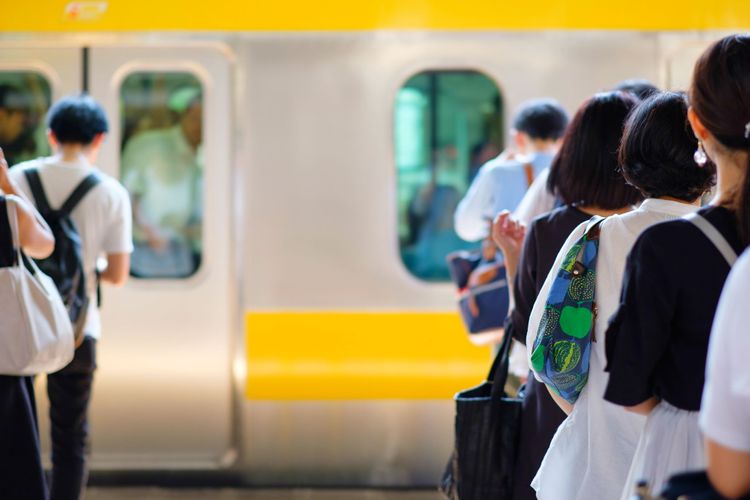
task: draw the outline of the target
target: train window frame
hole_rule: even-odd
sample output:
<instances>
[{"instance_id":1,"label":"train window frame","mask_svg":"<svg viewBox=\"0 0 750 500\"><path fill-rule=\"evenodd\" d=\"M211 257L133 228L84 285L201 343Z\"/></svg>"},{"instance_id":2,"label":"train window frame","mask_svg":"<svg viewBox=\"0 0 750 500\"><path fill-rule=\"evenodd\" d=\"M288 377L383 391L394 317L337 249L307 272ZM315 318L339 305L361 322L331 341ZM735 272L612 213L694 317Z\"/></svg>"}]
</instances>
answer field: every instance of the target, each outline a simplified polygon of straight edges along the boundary
<instances>
[{"instance_id":1,"label":"train window frame","mask_svg":"<svg viewBox=\"0 0 750 500\"><path fill-rule=\"evenodd\" d=\"M201 123L204 160L211 157L214 149L210 143L212 134L208 133L207 122L208 111L213 100L213 85L207 69L200 64L189 60L165 60L132 61L122 64L110 79L110 90L115 100L116 110L110 118L110 139L116 143L115 159L116 167L114 173L120 183L123 173L123 168L121 142L123 134L122 124L124 117L122 105L122 93L123 85L130 76L140 73L162 74L177 73L188 74L197 81L201 88L203 112ZM204 168L202 173L201 186L203 194L201 198L201 257L198 267L189 275L182 277L156 277L152 278L130 275L130 286L149 289L168 289L190 287L199 287L205 280L213 265L213 251L207 237L212 230L213 222L206 216L209 205L207 201L206 177Z\"/></svg>"},{"instance_id":2,"label":"train window frame","mask_svg":"<svg viewBox=\"0 0 750 500\"><path fill-rule=\"evenodd\" d=\"M47 107L43 114L41 121L41 125L46 131L46 116L49 110L58 98L59 90L61 83L59 75L51 65L38 61L24 62L19 63L13 62L0 62L0 73L34 74L41 78L45 83L49 92L49 102ZM48 154L52 153L51 147L48 143L46 147L42 149ZM45 157L44 151L38 151L38 154L34 158ZM27 161L33 159L32 157L21 161ZM46 142L46 133L44 139ZM14 162L17 164L22 162ZM13 165L8 166L13 167Z\"/></svg>"},{"instance_id":3,"label":"train window frame","mask_svg":"<svg viewBox=\"0 0 750 500\"><path fill-rule=\"evenodd\" d=\"M422 276L413 271L405 261L404 257L400 227L402 206L399 199L400 181L400 173L397 159L398 149L396 136L397 130L396 115L399 95L410 80L422 74L471 73L484 78L493 85L497 92L498 102L498 147L501 152L507 145L506 116L508 99L500 82L489 68L491 64L473 64L442 62L436 61L412 65L400 72L391 89L390 96L390 159L392 166L392 197L395 201L391 207L393 211L392 218L393 224L392 229L395 257L399 263L399 267L408 279L423 286L436 287L443 287L450 286L452 282L448 276L436 279ZM469 249L479 249L481 242L465 242ZM472 183L468 182L464 191L460 194L462 199ZM468 164L466 168L468 174Z\"/></svg>"}]
</instances>

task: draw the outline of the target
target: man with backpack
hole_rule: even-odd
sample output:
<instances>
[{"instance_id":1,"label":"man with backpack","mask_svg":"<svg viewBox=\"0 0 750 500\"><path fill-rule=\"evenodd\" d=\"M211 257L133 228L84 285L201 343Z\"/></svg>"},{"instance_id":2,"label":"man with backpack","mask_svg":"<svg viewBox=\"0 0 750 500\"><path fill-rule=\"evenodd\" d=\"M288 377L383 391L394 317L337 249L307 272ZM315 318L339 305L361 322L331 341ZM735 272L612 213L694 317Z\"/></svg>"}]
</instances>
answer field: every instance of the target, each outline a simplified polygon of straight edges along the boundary
<instances>
[{"instance_id":1,"label":"man with backpack","mask_svg":"<svg viewBox=\"0 0 750 500\"><path fill-rule=\"evenodd\" d=\"M97 299L98 280L117 286L124 284L129 276L130 256L132 249L132 213L128 193L118 181L97 170L94 163L108 129L106 116L101 106L87 95L64 98L53 105L47 116L48 138L54 155L18 164L9 173L19 187L34 203L51 228L56 238L55 252L38 264L56 283L78 335L78 344L73 361L60 371L47 376L52 438L52 472L50 499L55 500L76 500L80 498L87 477L86 454L88 435L87 413L96 365L96 343L101 331ZM96 264L100 256L105 258L107 266L99 271Z\"/></svg>"}]
</instances>

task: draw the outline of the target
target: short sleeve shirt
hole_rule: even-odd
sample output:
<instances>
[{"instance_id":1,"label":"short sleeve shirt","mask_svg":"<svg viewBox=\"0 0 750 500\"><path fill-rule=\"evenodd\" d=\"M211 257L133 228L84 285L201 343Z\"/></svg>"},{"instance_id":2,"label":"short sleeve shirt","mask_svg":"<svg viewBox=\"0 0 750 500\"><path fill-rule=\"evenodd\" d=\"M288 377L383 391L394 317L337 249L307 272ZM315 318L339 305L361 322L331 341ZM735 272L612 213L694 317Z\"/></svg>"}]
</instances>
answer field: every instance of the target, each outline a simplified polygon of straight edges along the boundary
<instances>
[{"instance_id":1,"label":"short sleeve shirt","mask_svg":"<svg viewBox=\"0 0 750 500\"><path fill-rule=\"evenodd\" d=\"M724 446L738 451L750 452L750 366L747 356L750 351L750 285L750 251L746 251L731 273L721 297L710 339L705 384L700 419L701 427L706 436Z\"/></svg>"},{"instance_id":2,"label":"short sleeve shirt","mask_svg":"<svg viewBox=\"0 0 750 500\"><path fill-rule=\"evenodd\" d=\"M634 406L655 395L682 410L697 411L700 407L709 337L714 315L724 282L730 270L728 263L708 238L689 221L676 220L650 227L639 237L627 259L619 308L610 323L606 335L607 370L611 373L604 399L623 406ZM732 212L722 207L708 207L699 211L726 239L738 254L743 250L737 231L736 220Z\"/></svg>"},{"instance_id":3,"label":"short sleeve shirt","mask_svg":"<svg viewBox=\"0 0 750 500\"><path fill-rule=\"evenodd\" d=\"M52 208L59 208L78 184L92 172L96 172L101 182L91 190L74 209L71 216L77 227L82 241L83 263L89 298L96 295L96 276L95 272L97 259L104 254L130 253L133 249L131 229L132 215L130 200L127 192L117 180L93 168L83 161L77 162L63 162L57 156L29 161L15 166L10 171L10 175L28 199L34 200L23 170L30 168L38 169L45 193ZM101 324L96 301L91 299L85 327L85 334L99 339L101 331Z\"/></svg>"}]
</instances>

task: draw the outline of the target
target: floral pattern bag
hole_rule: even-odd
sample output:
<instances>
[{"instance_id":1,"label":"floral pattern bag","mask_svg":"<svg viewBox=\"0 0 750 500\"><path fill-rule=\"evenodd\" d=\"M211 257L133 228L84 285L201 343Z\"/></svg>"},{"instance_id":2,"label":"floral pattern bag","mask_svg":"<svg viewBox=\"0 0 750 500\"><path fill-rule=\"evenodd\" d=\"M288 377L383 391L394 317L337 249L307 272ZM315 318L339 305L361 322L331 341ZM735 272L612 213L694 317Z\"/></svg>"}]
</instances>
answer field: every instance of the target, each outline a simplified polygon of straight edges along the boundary
<instances>
[{"instance_id":1,"label":"floral pattern bag","mask_svg":"<svg viewBox=\"0 0 750 500\"><path fill-rule=\"evenodd\" d=\"M569 251L551 286L532 351L531 358L532 368L551 389L571 404L575 403L588 380L589 361L591 352L591 342L595 341L594 328L596 317L595 289L596 279L596 265L599 243L600 226L605 218L595 216L588 224L583 235Z\"/></svg>"}]
</instances>

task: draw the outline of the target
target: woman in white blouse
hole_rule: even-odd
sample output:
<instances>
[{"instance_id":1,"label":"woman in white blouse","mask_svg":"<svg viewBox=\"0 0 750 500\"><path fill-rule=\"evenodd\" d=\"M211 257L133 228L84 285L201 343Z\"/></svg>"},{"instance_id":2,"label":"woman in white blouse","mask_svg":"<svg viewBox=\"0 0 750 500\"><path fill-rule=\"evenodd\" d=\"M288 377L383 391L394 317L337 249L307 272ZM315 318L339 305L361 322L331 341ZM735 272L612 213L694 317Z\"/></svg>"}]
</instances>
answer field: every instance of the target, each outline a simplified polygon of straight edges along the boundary
<instances>
[{"instance_id":1,"label":"woman in white blouse","mask_svg":"<svg viewBox=\"0 0 750 500\"><path fill-rule=\"evenodd\" d=\"M711 335L700 420L701 428L705 436L709 478L720 493L730 499L750 494L750 365L746 357L750 351L750 271L750 251L746 251L731 272L722 295Z\"/></svg>"},{"instance_id":2,"label":"woman in white blouse","mask_svg":"<svg viewBox=\"0 0 750 500\"><path fill-rule=\"evenodd\" d=\"M610 499L619 497L623 489L645 418L605 401L603 397L607 382L604 332L610 317L618 308L625 261L630 249L641 232L651 225L686 215L696 209L701 195L710 188L713 177L713 169L697 166L692 157L698 144L687 123L687 103L684 95L675 93L661 93L648 98L632 112L627 122L620 150L620 159L626 179L648 197L638 209L628 213L609 217L602 223L596 272L596 302L599 310L595 320L596 341L592 344L588 381L574 407L552 393L568 417L559 428L532 484L541 500ZM533 308L527 335L527 345L533 345L551 286L565 256L584 233L585 222L573 232L563 246Z\"/></svg>"}]
</instances>

